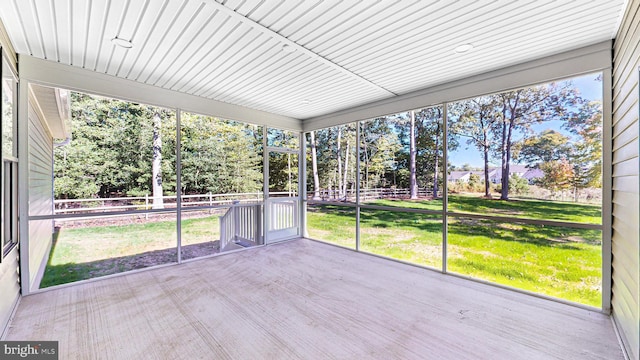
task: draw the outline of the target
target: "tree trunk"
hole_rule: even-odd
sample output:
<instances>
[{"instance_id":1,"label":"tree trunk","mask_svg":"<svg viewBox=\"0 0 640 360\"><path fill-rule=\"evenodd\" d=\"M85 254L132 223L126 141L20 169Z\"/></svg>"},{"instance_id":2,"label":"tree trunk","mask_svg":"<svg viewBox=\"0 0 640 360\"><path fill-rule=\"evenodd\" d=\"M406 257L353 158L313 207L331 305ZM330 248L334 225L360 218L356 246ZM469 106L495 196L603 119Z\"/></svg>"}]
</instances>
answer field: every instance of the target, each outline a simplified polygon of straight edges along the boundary
<instances>
[{"instance_id":1,"label":"tree trunk","mask_svg":"<svg viewBox=\"0 0 640 360\"><path fill-rule=\"evenodd\" d=\"M507 119L506 103L505 103L503 109L501 144L501 200L508 200L508 173L507 146ZM507 100L503 99L506 102Z\"/></svg>"},{"instance_id":2,"label":"tree trunk","mask_svg":"<svg viewBox=\"0 0 640 360\"><path fill-rule=\"evenodd\" d=\"M505 157L506 161L505 166L503 164L503 186L501 196L501 200L508 200L509 192L509 185L510 165L511 153L513 126L515 119L511 119L509 123L506 141L506 152Z\"/></svg>"},{"instance_id":3,"label":"tree trunk","mask_svg":"<svg viewBox=\"0 0 640 360\"><path fill-rule=\"evenodd\" d=\"M162 174L161 170L162 154L161 126L162 122L159 114L155 113L153 120L153 151L152 174L152 190L153 202L152 209L160 209L164 208L163 199Z\"/></svg>"},{"instance_id":4,"label":"tree trunk","mask_svg":"<svg viewBox=\"0 0 640 360\"><path fill-rule=\"evenodd\" d=\"M369 185L369 181L368 177L369 171L369 157L367 152L368 150L367 146L366 129L366 124L364 121L362 124L361 132L360 136L362 137L363 150L364 158L363 157L364 163L364 184L363 188L366 194L367 189L368 191Z\"/></svg>"},{"instance_id":5,"label":"tree trunk","mask_svg":"<svg viewBox=\"0 0 640 360\"><path fill-rule=\"evenodd\" d=\"M485 197L490 197L490 191L489 170L489 149L488 145L485 140L485 143L483 150L484 160L484 167ZM486 139L486 133L485 135L485 139Z\"/></svg>"},{"instance_id":6,"label":"tree trunk","mask_svg":"<svg viewBox=\"0 0 640 360\"><path fill-rule=\"evenodd\" d=\"M439 140L440 130L441 132L440 124L438 124L436 130L435 146L436 152L435 151L434 172L433 194L433 197L435 200L438 196L438 175L439 169L438 171L439 165Z\"/></svg>"},{"instance_id":7,"label":"tree trunk","mask_svg":"<svg viewBox=\"0 0 640 360\"><path fill-rule=\"evenodd\" d=\"M313 200L320 200L320 190L318 170L317 157L317 147L315 137L315 131L311 131L310 134L312 162L312 168L314 185L314 189Z\"/></svg>"},{"instance_id":8,"label":"tree trunk","mask_svg":"<svg viewBox=\"0 0 640 360\"><path fill-rule=\"evenodd\" d=\"M409 164L410 170L410 199L418 199L418 188L416 176L416 160L417 154L416 143L415 120L415 112L411 110L410 115L410 160Z\"/></svg>"},{"instance_id":9,"label":"tree trunk","mask_svg":"<svg viewBox=\"0 0 640 360\"><path fill-rule=\"evenodd\" d=\"M287 154L288 158L288 195L289 197L293 196L292 191L292 181L291 162L291 154Z\"/></svg>"},{"instance_id":10,"label":"tree trunk","mask_svg":"<svg viewBox=\"0 0 640 360\"><path fill-rule=\"evenodd\" d=\"M341 198L343 197L342 190L343 186L342 185L342 165L341 144L341 126L338 126L337 133L337 161L338 165L337 184L338 189L339 193L338 192L338 197Z\"/></svg>"},{"instance_id":11,"label":"tree trunk","mask_svg":"<svg viewBox=\"0 0 640 360\"><path fill-rule=\"evenodd\" d=\"M347 198L347 190L348 182L347 182L349 159L349 151L350 145L348 141L347 140L345 155L344 171L343 178L343 188L342 192L344 196L344 199L346 202Z\"/></svg>"}]
</instances>

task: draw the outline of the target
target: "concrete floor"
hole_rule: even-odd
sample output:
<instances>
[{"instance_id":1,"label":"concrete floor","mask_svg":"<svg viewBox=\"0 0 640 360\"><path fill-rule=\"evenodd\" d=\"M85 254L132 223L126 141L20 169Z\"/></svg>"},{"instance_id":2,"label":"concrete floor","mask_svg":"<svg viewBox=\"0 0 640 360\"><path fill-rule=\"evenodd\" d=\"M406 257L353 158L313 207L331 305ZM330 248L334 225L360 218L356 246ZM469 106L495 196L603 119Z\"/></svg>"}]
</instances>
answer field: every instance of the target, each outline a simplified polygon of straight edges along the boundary
<instances>
[{"instance_id":1,"label":"concrete floor","mask_svg":"<svg viewBox=\"0 0 640 360\"><path fill-rule=\"evenodd\" d=\"M11 324L6 340L57 340L60 344L60 359L438 359L623 359L622 353L609 317L602 314L482 284L308 240L301 239L259 248L52 290L24 297Z\"/></svg>"}]
</instances>

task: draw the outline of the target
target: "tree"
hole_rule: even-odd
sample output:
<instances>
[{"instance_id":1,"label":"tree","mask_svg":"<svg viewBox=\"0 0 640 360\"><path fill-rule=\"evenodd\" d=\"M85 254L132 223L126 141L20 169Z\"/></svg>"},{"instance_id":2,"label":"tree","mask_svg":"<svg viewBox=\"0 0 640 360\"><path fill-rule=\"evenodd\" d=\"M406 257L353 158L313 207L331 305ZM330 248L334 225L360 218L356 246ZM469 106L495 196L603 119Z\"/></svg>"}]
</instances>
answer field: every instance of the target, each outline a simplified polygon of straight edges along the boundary
<instances>
[{"instance_id":1,"label":"tree","mask_svg":"<svg viewBox=\"0 0 640 360\"><path fill-rule=\"evenodd\" d=\"M501 200L508 200L510 167L515 132L526 133L530 131L531 125L545 121L556 120L566 120L570 115L569 108L578 104L582 101L577 92L570 82L564 82L560 84L553 83L497 94L500 104L499 121L494 130L500 143L499 153L501 162L502 181Z\"/></svg>"},{"instance_id":2,"label":"tree","mask_svg":"<svg viewBox=\"0 0 640 360\"><path fill-rule=\"evenodd\" d=\"M418 199L418 186L416 176L416 158L417 152L416 145L415 112L410 110L410 154L409 158L410 188L410 199Z\"/></svg>"},{"instance_id":3,"label":"tree","mask_svg":"<svg viewBox=\"0 0 640 360\"><path fill-rule=\"evenodd\" d=\"M566 159L561 160L555 160L541 163L539 167L543 172L544 176L536 180L536 184L551 191L554 195L559 191L563 191L571 187L571 180L573 176L573 168Z\"/></svg>"},{"instance_id":4,"label":"tree","mask_svg":"<svg viewBox=\"0 0 640 360\"><path fill-rule=\"evenodd\" d=\"M475 146L483 154L484 172L484 193L485 197L490 197L489 164L489 156L493 143L491 133L499 119L496 113L496 109L498 104L496 96L482 96L463 102L463 113L453 125L451 128L451 132L463 137L467 137L467 144ZM467 170L464 166L462 170Z\"/></svg>"},{"instance_id":5,"label":"tree","mask_svg":"<svg viewBox=\"0 0 640 360\"><path fill-rule=\"evenodd\" d=\"M156 113L163 119L161 129L162 135L166 143L171 146L162 149L161 167L168 176L163 177L164 189L175 187L175 152L170 150L175 140L175 115L172 111L155 107L72 92L71 103L72 141L66 146L58 147L54 150L55 162L54 194L57 198L102 197L145 194L150 192L152 184L153 128L153 119Z\"/></svg>"},{"instance_id":6,"label":"tree","mask_svg":"<svg viewBox=\"0 0 640 360\"><path fill-rule=\"evenodd\" d=\"M399 153L403 152L402 145L399 140L398 129L408 129L408 117L403 114L398 115L378 118L367 121L361 123L361 142L362 150L360 154L361 158L363 188L367 189L376 187L394 185L398 184L397 174L399 166L398 157ZM404 186L408 186L408 176L405 181L401 180ZM402 164L408 169L408 164Z\"/></svg>"},{"instance_id":7,"label":"tree","mask_svg":"<svg viewBox=\"0 0 640 360\"><path fill-rule=\"evenodd\" d=\"M445 167L444 154L442 146L444 137L442 107L440 106L434 106L436 107L424 108L416 112L416 136L417 158L417 179L419 184L432 184L432 194L435 199L438 195L439 189L439 184L442 180L440 170L440 166ZM449 133L447 141L450 150L457 148L457 141L454 134Z\"/></svg>"},{"instance_id":8,"label":"tree","mask_svg":"<svg viewBox=\"0 0 640 360\"><path fill-rule=\"evenodd\" d=\"M519 162L528 164L532 167L536 167L539 163L559 160L565 158L570 150L570 139L555 130L548 129L534 136L528 137L519 142L514 145L514 156Z\"/></svg>"},{"instance_id":9,"label":"tree","mask_svg":"<svg viewBox=\"0 0 640 360\"><path fill-rule=\"evenodd\" d=\"M310 140L311 154L312 162L313 184L313 200L320 200L320 189L318 171L317 150L317 146L315 136L315 131L310 131Z\"/></svg>"},{"instance_id":10,"label":"tree","mask_svg":"<svg viewBox=\"0 0 640 360\"><path fill-rule=\"evenodd\" d=\"M564 127L581 139L572 146L569 157L573 165L574 175L573 181L574 199L577 203L580 190L590 187L601 187L602 171L602 106L600 102L594 101L585 104L567 120Z\"/></svg>"},{"instance_id":11,"label":"tree","mask_svg":"<svg viewBox=\"0 0 640 360\"><path fill-rule=\"evenodd\" d=\"M153 148L152 171L152 179L153 209L164 209L162 181L162 171L161 167L162 159L162 144L161 129L162 121L159 114L155 112L153 119Z\"/></svg>"},{"instance_id":12,"label":"tree","mask_svg":"<svg viewBox=\"0 0 640 360\"><path fill-rule=\"evenodd\" d=\"M512 187L509 189L510 193L519 194L517 195L526 194L529 190L529 185L528 180L516 174L515 174L511 176L511 178L509 184Z\"/></svg>"},{"instance_id":13,"label":"tree","mask_svg":"<svg viewBox=\"0 0 640 360\"><path fill-rule=\"evenodd\" d=\"M141 196L152 192L157 180L161 180L163 194L175 192L176 180L176 130L175 113L167 109L76 93L71 93L72 126L73 138L69 145L55 148L54 186L56 198L74 198L128 196ZM182 112L181 124L182 182L182 193L198 193L254 192L262 190L262 127ZM290 165L293 173L296 165L293 160ZM289 165L285 158L285 166Z\"/></svg>"}]
</instances>

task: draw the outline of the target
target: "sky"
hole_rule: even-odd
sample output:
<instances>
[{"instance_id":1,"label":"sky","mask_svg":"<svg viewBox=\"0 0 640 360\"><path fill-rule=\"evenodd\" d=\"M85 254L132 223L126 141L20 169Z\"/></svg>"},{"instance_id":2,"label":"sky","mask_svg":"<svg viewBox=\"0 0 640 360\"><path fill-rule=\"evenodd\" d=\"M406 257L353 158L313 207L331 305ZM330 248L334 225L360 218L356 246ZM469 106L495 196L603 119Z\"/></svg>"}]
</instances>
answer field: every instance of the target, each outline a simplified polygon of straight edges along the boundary
<instances>
[{"instance_id":1,"label":"sky","mask_svg":"<svg viewBox=\"0 0 640 360\"><path fill-rule=\"evenodd\" d=\"M448 153L449 161L452 165L461 166L468 163L471 167L483 168L482 154L478 149L471 145L467 145L465 140L461 140L460 145L457 150ZM596 73L582 76L571 79L573 83L579 90L582 97L591 101L596 100L602 101L602 81L595 81L599 74ZM561 129L562 121L552 121L532 126L533 129L536 133L548 129L552 129L567 135L569 135L565 130ZM496 160L491 160L490 166L498 166L499 162ZM516 140L522 137L514 137Z\"/></svg>"}]
</instances>

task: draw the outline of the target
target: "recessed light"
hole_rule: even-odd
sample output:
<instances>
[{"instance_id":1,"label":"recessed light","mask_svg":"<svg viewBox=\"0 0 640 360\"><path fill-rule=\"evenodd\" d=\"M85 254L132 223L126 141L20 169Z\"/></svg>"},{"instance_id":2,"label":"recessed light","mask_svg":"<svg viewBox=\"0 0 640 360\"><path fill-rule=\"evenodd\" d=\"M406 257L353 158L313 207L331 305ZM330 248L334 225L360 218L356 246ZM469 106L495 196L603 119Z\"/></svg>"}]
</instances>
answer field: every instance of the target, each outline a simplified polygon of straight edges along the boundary
<instances>
[{"instance_id":1,"label":"recessed light","mask_svg":"<svg viewBox=\"0 0 640 360\"><path fill-rule=\"evenodd\" d=\"M303 105L307 105L311 104L311 100L305 99L303 100L301 100L300 104Z\"/></svg>"},{"instance_id":2,"label":"recessed light","mask_svg":"<svg viewBox=\"0 0 640 360\"><path fill-rule=\"evenodd\" d=\"M283 52L288 53L292 53L296 51L296 49L292 46L287 44L283 44L281 49L282 49Z\"/></svg>"},{"instance_id":3,"label":"recessed light","mask_svg":"<svg viewBox=\"0 0 640 360\"><path fill-rule=\"evenodd\" d=\"M465 43L460 45L455 48L455 52L458 53L465 53L473 49L474 47L473 45L469 43Z\"/></svg>"},{"instance_id":4,"label":"recessed light","mask_svg":"<svg viewBox=\"0 0 640 360\"><path fill-rule=\"evenodd\" d=\"M133 47L133 45L131 41L120 38L116 36L117 37L112 38L111 41L113 44L122 48L129 49Z\"/></svg>"}]
</instances>

